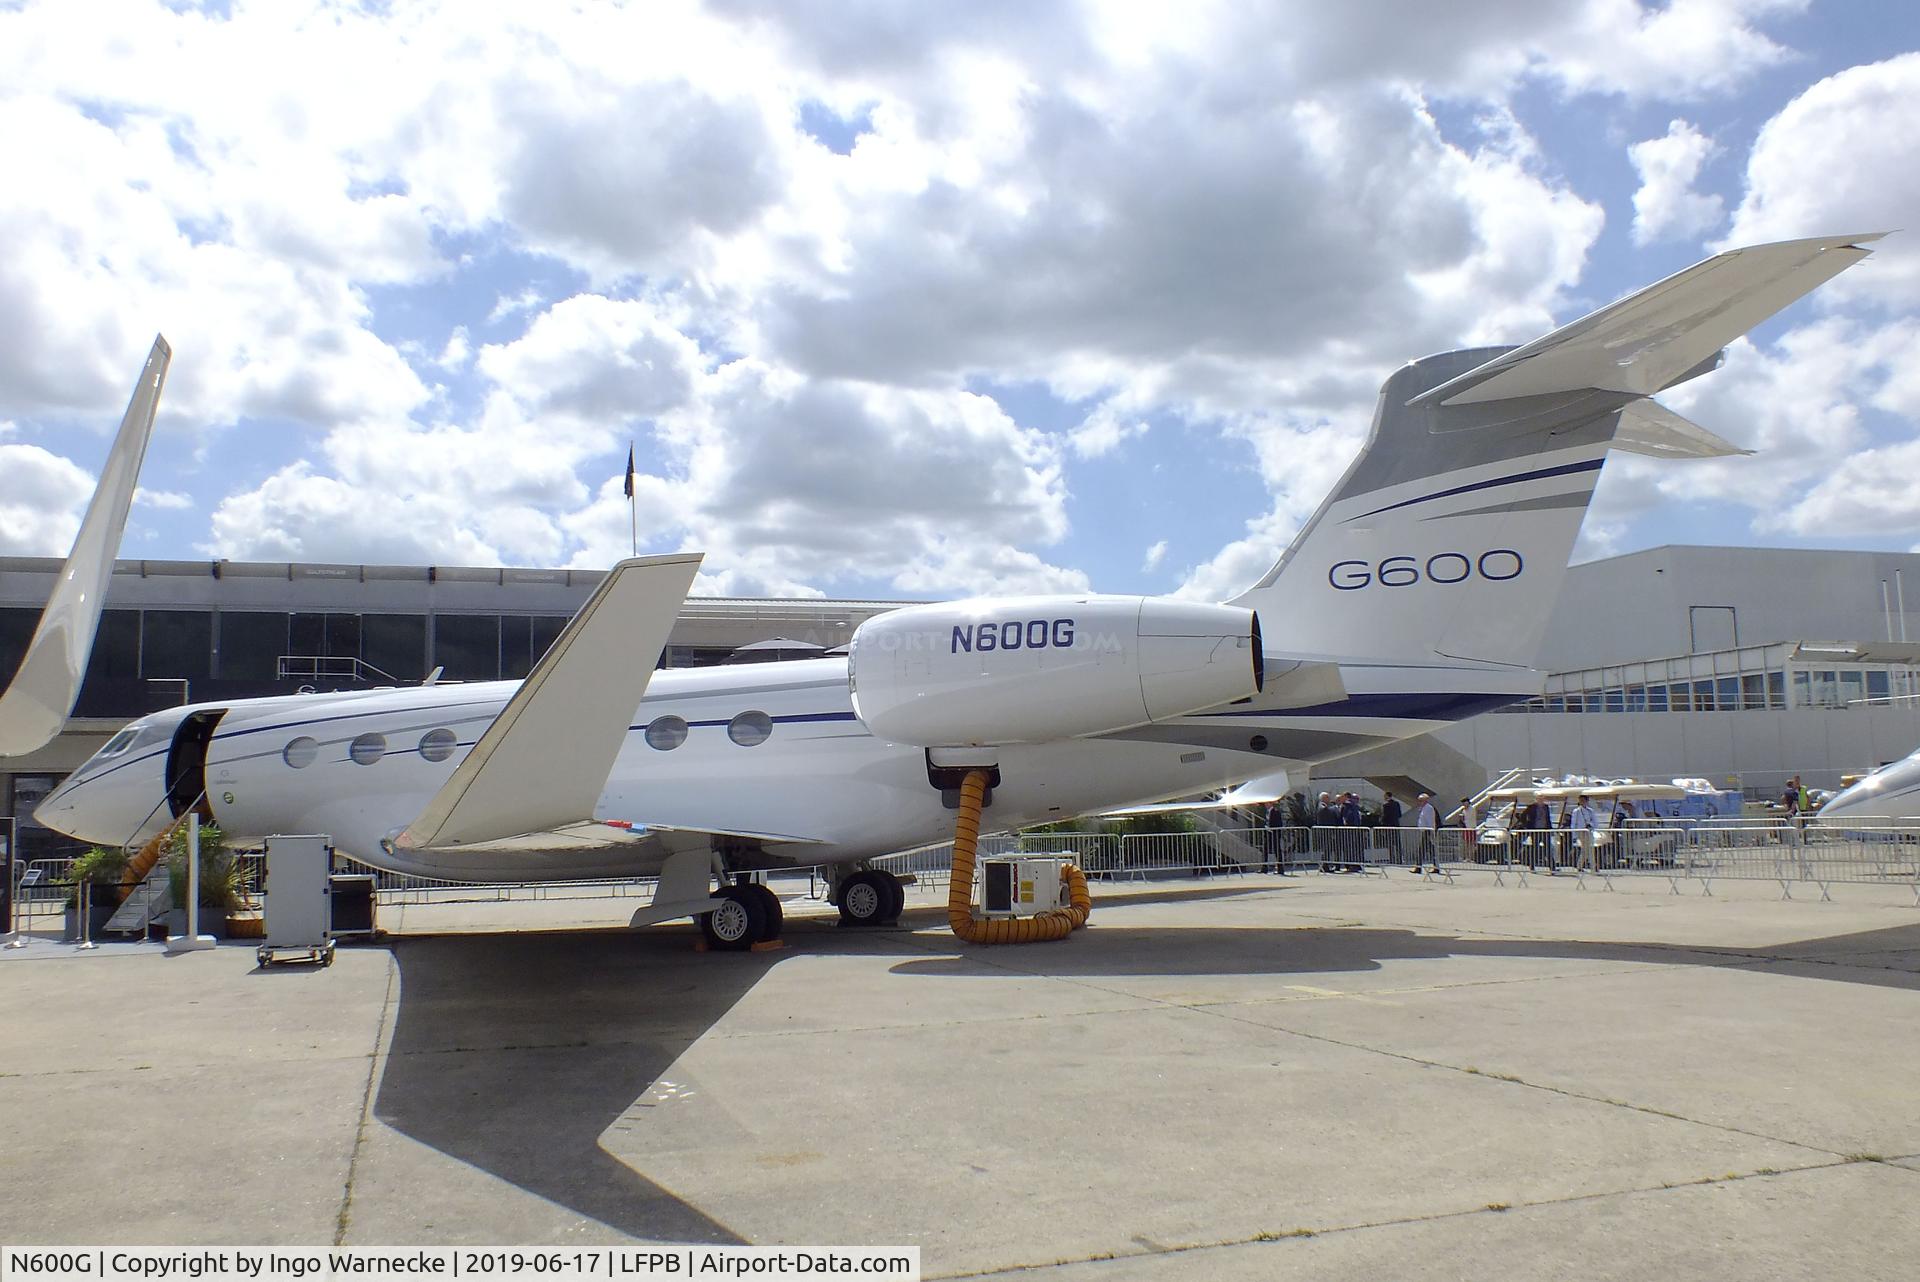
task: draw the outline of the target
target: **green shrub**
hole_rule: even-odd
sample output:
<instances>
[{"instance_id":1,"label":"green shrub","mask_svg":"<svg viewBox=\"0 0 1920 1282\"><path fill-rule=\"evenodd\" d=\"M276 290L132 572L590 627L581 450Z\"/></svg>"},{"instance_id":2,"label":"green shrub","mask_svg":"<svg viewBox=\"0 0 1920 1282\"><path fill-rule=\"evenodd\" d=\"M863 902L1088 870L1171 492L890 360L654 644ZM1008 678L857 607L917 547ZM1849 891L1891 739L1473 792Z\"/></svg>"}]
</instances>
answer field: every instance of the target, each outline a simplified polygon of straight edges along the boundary
<instances>
[{"instance_id":1,"label":"green shrub","mask_svg":"<svg viewBox=\"0 0 1920 1282\"><path fill-rule=\"evenodd\" d=\"M204 824L199 828L199 905L232 913L244 907L242 871L233 851L228 846L221 830L216 825ZM166 858L173 903L181 907L186 904L188 872L188 833L183 825L171 838Z\"/></svg>"},{"instance_id":2,"label":"green shrub","mask_svg":"<svg viewBox=\"0 0 1920 1282\"><path fill-rule=\"evenodd\" d=\"M67 878L73 887L68 896L68 906L73 907L78 905L78 886L81 881L92 882L94 902L100 902L100 896L110 888L118 886L124 877L129 860L128 854L122 849L95 846L75 859L68 869Z\"/></svg>"}]
</instances>

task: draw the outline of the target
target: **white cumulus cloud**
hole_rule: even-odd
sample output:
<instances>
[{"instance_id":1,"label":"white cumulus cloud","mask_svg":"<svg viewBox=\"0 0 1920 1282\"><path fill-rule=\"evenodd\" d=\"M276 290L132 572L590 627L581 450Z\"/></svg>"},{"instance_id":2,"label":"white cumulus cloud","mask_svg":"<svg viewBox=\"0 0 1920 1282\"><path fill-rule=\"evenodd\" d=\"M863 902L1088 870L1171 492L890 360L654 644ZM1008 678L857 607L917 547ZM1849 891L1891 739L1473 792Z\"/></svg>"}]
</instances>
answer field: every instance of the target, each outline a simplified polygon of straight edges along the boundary
<instances>
[{"instance_id":1,"label":"white cumulus cloud","mask_svg":"<svg viewBox=\"0 0 1920 1282\"><path fill-rule=\"evenodd\" d=\"M1719 195L1693 190L1703 165L1717 150L1712 141L1686 120L1671 121L1666 135L1633 144L1627 151L1641 182L1633 197L1633 238L1636 245L1703 234L1718 224L1724 216L1724 205Z\"/></svg>"}]
</instances>

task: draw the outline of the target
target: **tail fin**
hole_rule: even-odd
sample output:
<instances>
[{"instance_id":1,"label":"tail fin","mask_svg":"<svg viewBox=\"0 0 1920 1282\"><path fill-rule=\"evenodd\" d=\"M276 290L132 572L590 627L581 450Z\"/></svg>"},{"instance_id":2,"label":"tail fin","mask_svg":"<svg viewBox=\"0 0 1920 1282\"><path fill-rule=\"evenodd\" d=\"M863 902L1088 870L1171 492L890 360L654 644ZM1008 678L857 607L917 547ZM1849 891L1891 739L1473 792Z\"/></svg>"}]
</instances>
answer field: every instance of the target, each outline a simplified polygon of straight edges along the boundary
<instances>
[{"instance_id":1,"label":"tail fin","mask_svg":"<svg viewBox=\"0 0 1920 1282\"><path fill-rule=\"evenodd\" d=\"M0 696L0 758L22 755L44 746L59 734L79 692L171 357L171 349L163 336L156 336L76 537L18 671Z\"/></svg>"},{"instance_id":2,"label":"tail fin","mask_svg":"<svg viewBox=\"0 0 1920 1282\"><path fill-rule=\"evenodd\" d=\"M1518 667L1533 665L1579 529L1609 448L1642 445L1652 419L1666 455L1721 453L1717 437L1688 450L1671 444L1684 423L1642 399L1718 366L1720 347L1867 255L1861 236L1783 242L1720 254L1521 347L1457 351L1424 358L1395 372L1382 388L1371 432L1357 459L1271 572L1232 603L1257 609L1268 642L1290 653L1411 662L1463 661Z\"/></svg>"}]
</instances>

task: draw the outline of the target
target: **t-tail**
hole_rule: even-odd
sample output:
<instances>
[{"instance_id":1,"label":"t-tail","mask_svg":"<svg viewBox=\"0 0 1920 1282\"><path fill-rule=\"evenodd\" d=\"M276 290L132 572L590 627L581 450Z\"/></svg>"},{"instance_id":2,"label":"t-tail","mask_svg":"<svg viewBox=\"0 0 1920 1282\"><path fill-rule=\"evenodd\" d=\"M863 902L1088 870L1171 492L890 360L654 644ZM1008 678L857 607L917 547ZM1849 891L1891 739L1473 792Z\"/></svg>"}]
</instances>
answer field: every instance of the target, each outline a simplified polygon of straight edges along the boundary
<instances>
[{"instance_id":1,"label":"t-tail","mask_svg":"<svg viewBox=\"0 0 1920 1282\"><path fill-rule=\"evenodd\" d=\"M1231 603L1256 608L1269 646L1300 656L1355 656L1378 662L1532 668L1580 527L1610 448L1663 457L1711 457L1743 452L1646 398L1717 367L1724 345L1867 255L1867 235L1781 242L1722 253L1523 346L1455 351L1420 359L1397 371L1383 385L1369 437L1357 458L1272 571Z\"/></svg>"}]
</instances>

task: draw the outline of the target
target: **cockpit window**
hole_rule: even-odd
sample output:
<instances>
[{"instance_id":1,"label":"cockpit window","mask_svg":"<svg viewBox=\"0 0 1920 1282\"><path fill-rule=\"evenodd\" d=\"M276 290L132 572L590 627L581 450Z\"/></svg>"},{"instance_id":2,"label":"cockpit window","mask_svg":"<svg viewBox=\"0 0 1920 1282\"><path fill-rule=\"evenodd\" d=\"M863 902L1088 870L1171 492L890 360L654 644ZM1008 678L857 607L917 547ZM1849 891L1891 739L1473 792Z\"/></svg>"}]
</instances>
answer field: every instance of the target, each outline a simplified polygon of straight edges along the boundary
<instances>
[{"instance_id":1,"label":"cockpit window","mask_svg":"<svg viewBox=\"0 0 1920 1282\"><path fill-rule=\"evenodd\" d=\"M137 731L132 728L126 728L112 736L96 755L103 758L117 756L125 752L137 736Z\"/></svg>"}]
</instances>

